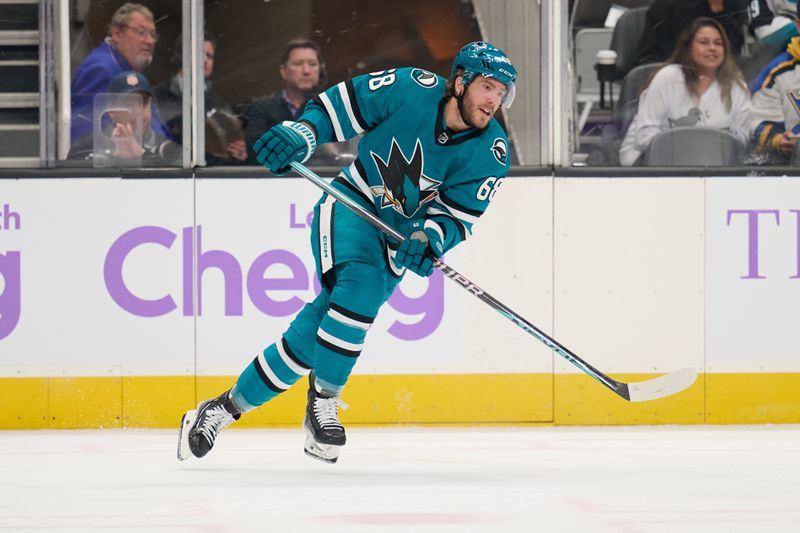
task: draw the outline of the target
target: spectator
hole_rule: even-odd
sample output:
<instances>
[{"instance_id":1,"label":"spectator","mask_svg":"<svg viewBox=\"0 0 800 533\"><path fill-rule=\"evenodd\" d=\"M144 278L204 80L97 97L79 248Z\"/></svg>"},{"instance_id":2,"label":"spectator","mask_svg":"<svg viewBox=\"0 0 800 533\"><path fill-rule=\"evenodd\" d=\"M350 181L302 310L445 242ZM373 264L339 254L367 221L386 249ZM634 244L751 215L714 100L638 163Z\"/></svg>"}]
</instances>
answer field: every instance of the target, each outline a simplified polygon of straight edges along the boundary
<instances>
[{"instance_id":1,"label":"spectator","mask_svg":"<svg viewBox=\"0 0 800 533\"><path fill-rule=\"evenodd\" d=\"M114 14L105 40L90 53L78 68L71 85L72 109L71 139L75 140L93 130L92 123L94 99L95 94L106 91L112 79L122 72L131 71L141 72L152 62L154 49L159 37L157 33L152 12L141 4L125 3ZM169 137L168 131L155 112L153 118L153 129L162 136Z\"/></svg>"},{"instance_id":2,"label":"spectator","mask_svg":"<svg viewBox=\"0 0 800 533\"><path fill-rule=\"evenodd\" d=\"M766 66L756 78L753 83L752 111L750 119L750 127L758 152L774 162L787 162L795 147L800 130L800 68L797 63L800 59L800 37L793 37L790 42L787 49ZM800 4L797 5L794 23L800 30Z\"/></svg>"},{"instance_id":3,"label":"spectator","mask_svg":"<svg viewBox=\"0 0 800 533\"><path fill-rule=\"evenodd\" d=\"M698 17L712 18L722 26L730 44L732 55L738 56L744 43L744 26L747 21L746 0L654 0L646 14L645 27L639 49L639 53L635 65L653 62L664 62L675 48L679 37L691 24Z\"/></svg>"},{"instance_id":4,"label":"spectator","mask_svg":"<svg viewBox=\"0 0 800 533\"><path fill-rule=\"evenodd\" d=\"M167 127L173 139L178 143L182 143L183 99L182 54L182 37L179 36L174 47L171 63L175 72L170 80L154 88L153 93L160 116ZM210 117L216 113L225 113L229 122L234 124L238 122L228 101L213 90L213 82L210 78L213 72L217 43L216 39L207 30L204 34L203 51L204 49L205 108L206 116ZM244 162L247 156L243 135L240 125L236 130L235 138L226 142L226 146L221 154L206 153L206 161L208 165L217 165ZM206 142L208 146L211 139L206 138Z\"/></svg>"},{"instance_id":5,"label":"spectator","mask_svg":"<svg viewBox=\"0 0 800 533\"><path fill-rule=\"evenodd\" d=\"M749 94L745 83L731 55L730 46L722 26L711 18L699 18L682 34L673 53L662 68L657 71L641 95L637 113L625 136L620 151L621 164L627 166L635 164L657 134L670 128L680 126L703 126L729 130L745 145L748 139L747 122L750 107Z\"/></svg>"},{"instance_id":6,"label":"spectator","mask_svg":"<svg viewBox=\"0 0 800 533\"><path fill-rule=\"evenodd\" d=\"M792 38L798 35L798 30L794 23L796 4L796 0L753 0L748 9L749 27L755 37L765 46L784 49Z\"/></svg>"},{"instance_id":7,"label":"spectator","mask_svg":"<svg viewBox=\"0 0 800 533\"><path fill-rule=\"evenodd\" d=\"M152 129L152 92L147 78L139 72L129 71L120 74L113 78L107 90L110 94L138 94L141 98L138 104L130 109L116 109L107 111L107 122L102 129L110 140L111 148L106 151L95 146L93 133L86 134L74 142L68 158L73 160L77 159L103 161L99 166L140 166L178 166L181 162L181 146L157 133Z\"/></svg>"},{"instance_id":8,"label":"spectator","mask_svg":"<svg viewBox=\"0 0 800 533\"><path fill-rule=\"evenodd\" d=\"M280 74L285 86L281 91L266 99L254 103L244 114L245 134L248 155L247 162L251 165L259 165L252 144L273 126L284 121L294 121L299 116L308 100L317 94L324 79L324 70L320 48L315 42L301 37L288 42L283 51L280 63Z\"/></svg>"}]
</instances>

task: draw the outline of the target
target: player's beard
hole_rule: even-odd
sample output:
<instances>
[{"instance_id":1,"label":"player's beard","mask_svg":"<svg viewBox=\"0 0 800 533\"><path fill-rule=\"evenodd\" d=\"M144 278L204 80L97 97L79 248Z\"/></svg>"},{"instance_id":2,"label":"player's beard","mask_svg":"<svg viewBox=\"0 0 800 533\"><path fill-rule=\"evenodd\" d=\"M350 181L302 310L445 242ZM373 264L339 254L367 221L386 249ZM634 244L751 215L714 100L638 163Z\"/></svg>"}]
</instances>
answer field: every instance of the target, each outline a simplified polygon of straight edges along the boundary
<instances>
[{"instance_id":1,"label":"player's beard","mask_svg":"<svg viewBox=\"0 0 800 533\"><path fill-rule=\"evenodd\" d=\"M466 87L461 95L456 96L457 105L460 115L462 121L469 127L475 127L474 125L467 115L465 111L464 103L464 99L466 92Z\"/></svg>"},{"instance_id":2,"label":"player's beard","mask_svg":"<svg viewBox=\"0 0 800 533\"><path fill-rule=\"evenodd\" d=\"M470 117L470 113L480 113L477 105L472 105L472 100L467 97L467 88L465 88L461 95L456 97L458 109L462 120L468 127L475 128L479 128ZM488 126L488 120L487 124L482 127L484 128Z\"/></svg>"}]
</instances>

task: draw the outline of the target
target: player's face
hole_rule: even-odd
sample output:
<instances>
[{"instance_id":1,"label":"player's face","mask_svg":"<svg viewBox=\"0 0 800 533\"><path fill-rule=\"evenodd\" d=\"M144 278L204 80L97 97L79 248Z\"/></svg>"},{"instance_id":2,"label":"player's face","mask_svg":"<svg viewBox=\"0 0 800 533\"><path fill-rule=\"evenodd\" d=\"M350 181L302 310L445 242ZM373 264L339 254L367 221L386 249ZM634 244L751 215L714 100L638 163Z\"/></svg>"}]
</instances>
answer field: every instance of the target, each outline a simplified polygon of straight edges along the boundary
<instances>
[{"instance_id":1,"label":"player's face","mask_svg":"<svg viewBox=\"0 0 800 533\"><path fill-rule=\"evenodd\" d=\"M725 57L725 49L722 37L716 28L708 26L704 26L697 31L692 41L690 53L690 59L699 71L704 72L715 72L721 65Z\"/></svg>"},{"instance_id":2,"label":"player's face","mask_svg":"<svg viewBox=\"0 0 800 533\"><path fill-rule=\"evenodd\" d=\"M467 123L479 128L485 128L500 106L507 90L505 85L497 80L479 75L474 78L472 82L468 86L464 95L463 104L464 115Z\"/></svg>"},{"instance_id":3,"label":"player's face","mask_svg":"<svg viewBox=\"0 0 800 533\"><path fill-rule=\"evenodd\" d=\"M158 37L153 21L139 12L132 12L126 25L112 28L112 42L114 46L136 71L141 71L153 61L153 53Z\"/></svg>"},{"instance_id":4,"label":"player's face","mask_svg":"<svg viewBox=\"0 0 800 533\"><path fill-rule=\"evenodd\" d=\"M290 53L287 61L285 65L281 65L280 70L281 75L285 82L287 87L302 92L309 91L319 84L320 70L320 64L315 50L311 48L293 48Z\"/></svg>"}]
</instances>

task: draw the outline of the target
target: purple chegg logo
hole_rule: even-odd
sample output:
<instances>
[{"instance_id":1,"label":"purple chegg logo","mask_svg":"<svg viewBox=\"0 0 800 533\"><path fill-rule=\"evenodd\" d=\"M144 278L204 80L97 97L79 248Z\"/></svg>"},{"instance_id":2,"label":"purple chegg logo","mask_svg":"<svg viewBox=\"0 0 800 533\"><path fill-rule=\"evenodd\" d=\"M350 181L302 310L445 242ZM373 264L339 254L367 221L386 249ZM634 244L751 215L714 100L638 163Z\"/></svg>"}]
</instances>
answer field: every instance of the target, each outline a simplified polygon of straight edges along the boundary
<instances>
[{"instance_id":1,"label":"purple chegg logo","mask_svg":"<svg viewBox=\"0 0 800 533\"><path fill-rule=\"evenodd\" d=\"M222 274L224 281L224 316L243 316L244 290L255 308L267 316L285 317L294 315L320 291L319 282L297 255L288 250L267 250L255 258L245 274L240 263L234 255L224 250L204 249L202 226L197 226L195 234L197 274L197 316L203 316L203 276L208 271L215 268ZM104 263L104 279L107 290L114 302L127 312L140 317L159 317L179 309L173 294L165 294L158 298L148 299L136 294L126 283L123 275L125 259L137 248L144 245L158 245L168 253L179 236L167 229L156 226L142 226L125 232L110 247ZM400 313L409 317L409 321L397 320L389 328L389 333L402 340L416 340L424 338L434 332L441 322L444 311L444 298L443 277L439 271L430 277L427 289L421 296L413 298L406 296L398 287L387 304ZM192 227L182 229L181 247L182 265L182 290L181 307L183 316L192 316L194 312L192 298ZM292 273L287 277L272 277L267 274L274 265L280 265Z\"/></svg>"}]
</instances>

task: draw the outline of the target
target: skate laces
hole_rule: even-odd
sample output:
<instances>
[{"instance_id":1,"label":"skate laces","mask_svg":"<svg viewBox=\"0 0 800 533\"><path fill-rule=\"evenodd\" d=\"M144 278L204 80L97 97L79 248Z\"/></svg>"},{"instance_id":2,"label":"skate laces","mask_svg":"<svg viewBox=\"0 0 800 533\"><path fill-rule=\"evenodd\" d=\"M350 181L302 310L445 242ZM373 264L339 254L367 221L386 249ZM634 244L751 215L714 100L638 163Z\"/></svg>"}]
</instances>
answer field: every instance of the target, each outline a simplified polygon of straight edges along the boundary
<instances>
[{"instance_id":1,"label":"skate laces","mask_svg":"<svg viewBox=\"0 0 800 533\"><path fill-rule=\"evenodd\" d=\"M203 419L198 431L203 434L209 443L213 444L216 437L223 428L230 424L235 420L232 414L227 411L222 405L217 405L206 410L203 414Z\"/></svg>"},{"instance_id":2,"label":"skate laces","mask_svg":"<svg viewBox=\"0 0 800 533\"><path fill-rule=\"evenodd\" d=\"M315 397L313 408L316 419L321 427L334 427L343 428L338 418L337 406L345 410L350 407L337 397L326 398L324 397Z\"/></svg>"}]
</instances>

